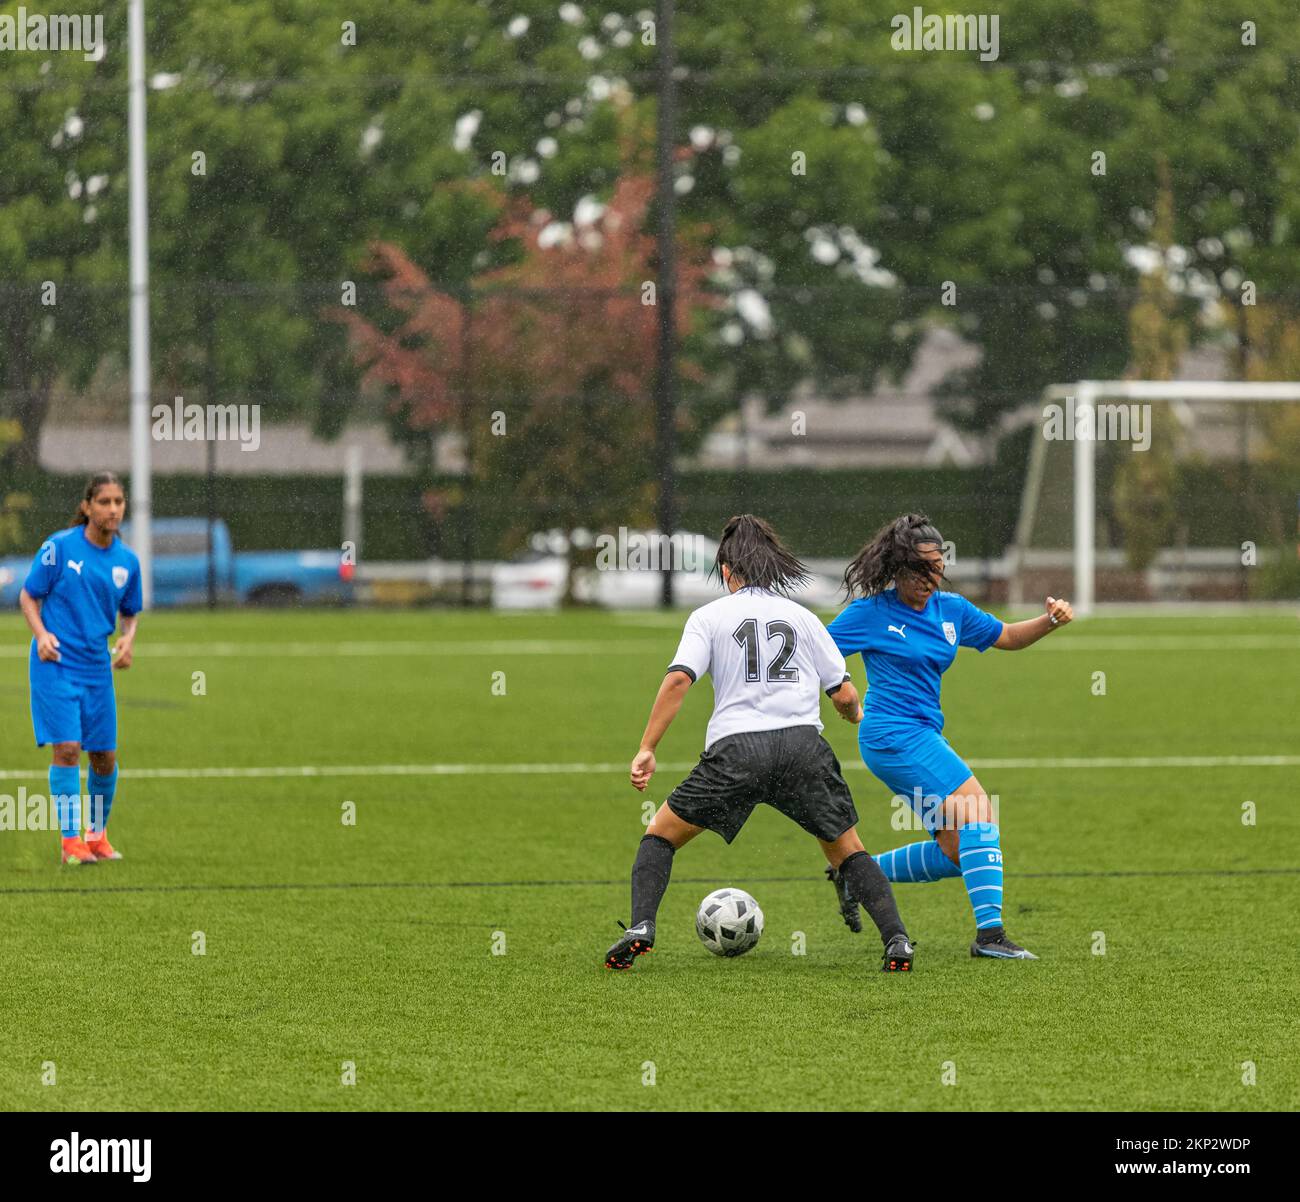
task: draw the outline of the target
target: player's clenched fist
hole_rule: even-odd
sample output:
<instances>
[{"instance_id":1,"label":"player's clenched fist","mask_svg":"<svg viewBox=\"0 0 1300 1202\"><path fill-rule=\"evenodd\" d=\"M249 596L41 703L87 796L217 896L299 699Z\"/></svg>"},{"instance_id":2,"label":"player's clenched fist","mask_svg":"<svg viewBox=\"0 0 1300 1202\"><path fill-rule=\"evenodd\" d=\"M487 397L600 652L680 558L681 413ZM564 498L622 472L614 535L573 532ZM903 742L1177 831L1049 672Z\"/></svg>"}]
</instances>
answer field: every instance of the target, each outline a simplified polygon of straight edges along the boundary
<instances>
[{"instance_id":1,"label":"player's clenched fist","mask_svg":"<svg viewBox=\"0 0 1300 1202\"><path fill-rule=\"evenodd\" d=\"M1045 606L1047 615L1053 628L1069 623L1073 618L1073 611L1069 602L1063 599L1057 599L1047 596Z\"/></svg>"},{"instance_id":2,"label":"player's clenched fist","mask_svg":"<svg viewBox=\"0 0 1300 1202\"><path fill-rule=\"evenodd\" d=\"M631 784L640 791L644 791L656 769L656 761L654 752L650 750L640 750L632 762L630 772Z\"/></svg>"}]
</instances>

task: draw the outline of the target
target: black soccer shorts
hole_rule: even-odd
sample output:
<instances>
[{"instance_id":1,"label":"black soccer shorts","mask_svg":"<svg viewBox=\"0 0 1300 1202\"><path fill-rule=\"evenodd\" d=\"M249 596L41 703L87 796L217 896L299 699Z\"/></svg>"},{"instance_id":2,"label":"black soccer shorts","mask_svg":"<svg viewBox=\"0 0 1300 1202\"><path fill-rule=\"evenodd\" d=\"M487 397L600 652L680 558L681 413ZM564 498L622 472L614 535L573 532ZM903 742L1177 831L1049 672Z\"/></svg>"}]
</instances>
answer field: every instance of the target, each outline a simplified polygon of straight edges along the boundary
<instances>
[{"instance_id":1,"label":"black soccer shorts","mask_svg":"<svg viewBox=\"0 0 1300 1202\"><path fill-rule=\"evenodd\" d=\"M821 841L833 841L859 821L856 809L834 752L815 726L803 725L769 731L743 732L720 739L705 751L695 768L667 798L668 807L685 822L714 831L731 844L758 803L771 805Z\"/></svg>"}]
</instances>

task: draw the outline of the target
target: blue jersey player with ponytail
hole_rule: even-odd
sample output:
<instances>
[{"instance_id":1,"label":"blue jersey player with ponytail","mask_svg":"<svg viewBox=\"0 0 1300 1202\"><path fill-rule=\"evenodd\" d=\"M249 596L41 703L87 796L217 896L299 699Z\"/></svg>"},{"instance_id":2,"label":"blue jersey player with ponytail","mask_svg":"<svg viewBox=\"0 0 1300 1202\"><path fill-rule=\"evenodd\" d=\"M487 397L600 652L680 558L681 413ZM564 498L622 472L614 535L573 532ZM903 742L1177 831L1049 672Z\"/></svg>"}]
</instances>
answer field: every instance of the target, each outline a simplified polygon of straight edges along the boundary
<instances>
[{"instance_id":1,"label":"blue jersey player with ponytail","mask_svg":"<svg viewBox=\"0 0 1300 1202\"><path fill-rule=\"evenodd\" d=\"M123 486L115 474L103 471L90 479L72 526L49 537L37 552L20 596L20 607L34 636L28 665L32 716L37 746L52 745L49 787L61 828L63 862L72 866L122 858L108 841L106 828L117 784L117 725L112 670L130 668L142 596L139 560L118 535L126 504ZM79 760L83 748L89 756L87 831L83 840ZM121 635L111 656L107 644L121 614Z\"/></svg>"},{"instance_id":2,"label":"blue jersey player with ponytail","mask_svg":"<svg viewBox=\"0 0 1300 1202\"><path fill-rule=\"evenodd\" d=\"M1003 924L1003 862L999 830L986 790L942 734L945 719L940 706L940 677L953 664L958 648L1022 650L1073 618L1069 603L1048 596L1043 616L1008 625L954 593L940 591L944 565L941 535L923 514L907 514L886 525L861 551L845 572L845 589L852 601L828 627L842 655L862 654L869 682L859 732L860 753L871 772L912 806L931 837L875 856L884 876L892 882L931 882L954 876L962 878L976 919L972 956L1000 959L1037 959L1007 937ZM846 922L856 931L861 927L857 904L834 869L828 869Z\"/></svg>"}]
</instances>

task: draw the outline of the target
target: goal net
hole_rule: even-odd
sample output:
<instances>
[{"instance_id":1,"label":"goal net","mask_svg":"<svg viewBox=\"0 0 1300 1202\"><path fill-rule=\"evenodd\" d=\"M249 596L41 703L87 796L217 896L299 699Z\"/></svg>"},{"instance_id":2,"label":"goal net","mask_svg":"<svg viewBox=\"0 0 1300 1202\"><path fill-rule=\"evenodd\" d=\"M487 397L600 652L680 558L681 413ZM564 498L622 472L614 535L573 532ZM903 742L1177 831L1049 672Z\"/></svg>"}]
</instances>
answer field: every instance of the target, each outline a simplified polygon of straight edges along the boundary
<instances>
[{"instance_id":1,"label":"goal net","mask_svg":"<svg viewBox=\"0 0 1300 1202\"><path fill-rule=\"evenodd\" d=\"M1021 604L1071 584L1075 610L1085 613L1106 602L1278 601L1300 599L1300 382L1082 381L1046 388L1035 426L1009 566L1009 601Z\"/></svg>"}]
</instances>

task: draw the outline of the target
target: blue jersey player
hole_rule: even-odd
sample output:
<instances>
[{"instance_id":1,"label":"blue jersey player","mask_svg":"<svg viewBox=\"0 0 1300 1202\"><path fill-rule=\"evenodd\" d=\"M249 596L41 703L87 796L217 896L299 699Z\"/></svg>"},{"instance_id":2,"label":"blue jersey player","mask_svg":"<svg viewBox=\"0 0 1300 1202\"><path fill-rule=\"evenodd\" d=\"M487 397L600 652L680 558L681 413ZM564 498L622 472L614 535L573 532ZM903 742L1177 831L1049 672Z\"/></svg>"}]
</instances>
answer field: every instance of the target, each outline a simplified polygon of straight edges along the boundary
<instances>
[{"instance_id":1,"label":"blue jersey player","mask_svg":"<svg viewBox=\"0 0 1300 1202\"><path fill-rule=\"evenodd\" d=\"M853 599L828 628L843 656L862 654L869 681L859 733L860 753L871 772L912 806L931 838L875 857L886 878L893 882L925 882L961 876L977 920L971 955L1002 959L1037 959L1007 937L1002 921L1003 863L999 830L984 788L943 735L944 718L940 705L940 677L953 664L958 648L1021 650L1073 619L1072 609L1066 601L1048 597L1043 616L1008 625L954 593L940 591L944 565L941 535L923 514L907 514L888 524L865 546L845 572L846 593ZM855 930L861 928L856 902L832 868L827 872L837 889L845 921Z\"/></svg>"},{"instance_id":2,"label":"blue jersey player","mask_svg":"<svg viewBox=\"0 0 1300 1202\"><path fill-rule=\"evenodd\" d=\"M32 718L37 746L52 745L49 787L61 826L63 863L74 865L121 859L108 840L106 829L117 783L117 726L112 670L130 668L142 597L139 560L117 535L127 504L122 484L115 474L103 471L90 479L72 526L49 537L37 553L20 594L20 607L33 634L29 671ZM83 747L89 754L87 830L83 840L81 824L80 758ZM121 614L121 636L111 656L106 644Z\"/></svg>"}]
</instances>

